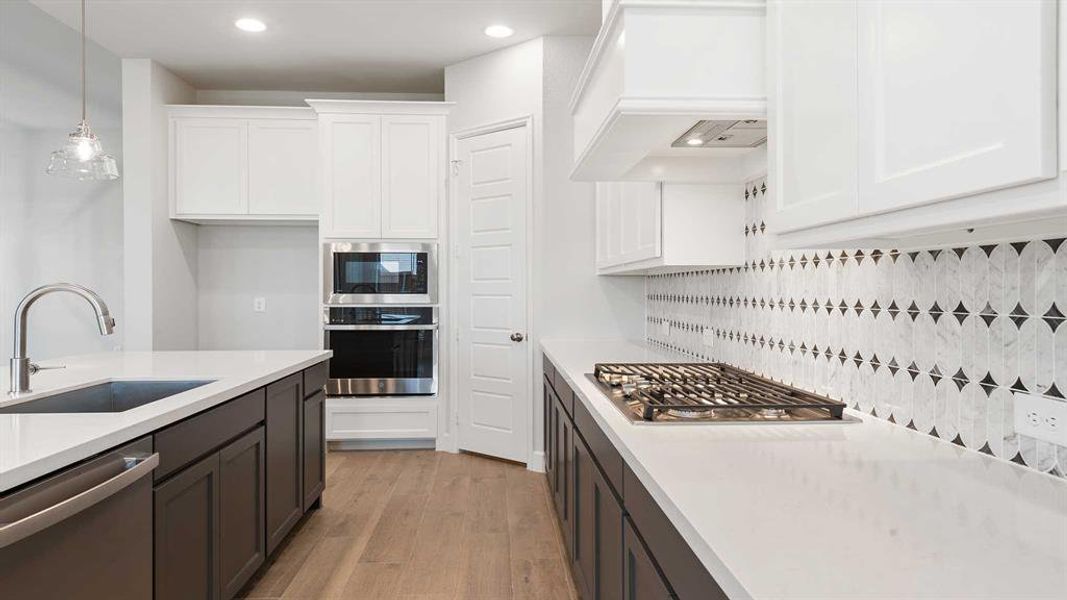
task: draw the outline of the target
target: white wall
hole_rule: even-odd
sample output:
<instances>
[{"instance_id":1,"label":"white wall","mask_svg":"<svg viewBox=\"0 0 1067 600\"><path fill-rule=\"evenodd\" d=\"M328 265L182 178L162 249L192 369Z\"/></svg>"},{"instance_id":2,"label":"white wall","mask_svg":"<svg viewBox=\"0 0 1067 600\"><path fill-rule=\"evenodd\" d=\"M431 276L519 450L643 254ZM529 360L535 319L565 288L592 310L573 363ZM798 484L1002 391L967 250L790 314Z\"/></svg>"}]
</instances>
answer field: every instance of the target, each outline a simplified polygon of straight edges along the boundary
<instances>
[{"instance_id":1,"label":"white wall","mask_svg":"<svg viewBox=\"0 0 1067 600\"><path fill-rule=\"evenodd\" d=\"M11 320L20 297L34 287L59 280L84 284L102 294L120 325L114 336L100 337L90 307L80 298L63 294L42 298L31 311L29 321L29 354L36 360L112 349L122 344L124 316L122 269L115 267L122 261L122 181L79 182L45 174L50 153L59 148L80 118L79 34L26 2L0 2L0 352L9 357L12 344ZM117 158L123 170L121 126L121 72L119 58L90 41L87 48L89 91L89 118L106 151Z\"/></svg>"},{"instance_id":2,"label":"white wall","mask_svg":"<svg viewBox=\"0 0 1067 600\"><path fill-rule=\"evenodd\" d=\"M543 337L643 339L644 278L606 278L595 275L594 190L592 184L569 181L572 158L572 123L567 104L593 39L586 37L544 37L446 67L445 76L445 98L456 104L448 118L451 133L527 115L533 117L534 171L534 213L532 247L534 267L529 294L534 316L531 345L535 350ZM541 352L535 352L531 373L532 467L542 467L542 457L541 364ZM442 406L443 414L454 408Z\"/></svg>"},{"instance_id":3,"label":"white wall","mask_svg":"<svg viewBox=\"0 0 1067 600\"><path fill-rule=\"evenodd\" d=\"M122 59L123 141L128 156L124 184L125 224L124 235L126 248L123 265L126 280L125 305L130 308L126 340L127 349L177 350L197 348L197 301L196 276L197 230L195 225L169 220L168 173L169 136L166 104L195 102L195 89L150 59Z\"/></svg>"},{"instance_id":4,"label":"white wall","mask_svg":"<svg viewBox=\"0 0 1067 600\"><path fill-rule=\"evenodd\" d=\"M311 227L262 226L200 226L198 249L198 272L199 348L204 350L233 349L314 349L320 346L321 326L319 313L317 228ZM253 312L254 297L263 297L266 302L266 312Z\"/></svg>"}]
</instances>

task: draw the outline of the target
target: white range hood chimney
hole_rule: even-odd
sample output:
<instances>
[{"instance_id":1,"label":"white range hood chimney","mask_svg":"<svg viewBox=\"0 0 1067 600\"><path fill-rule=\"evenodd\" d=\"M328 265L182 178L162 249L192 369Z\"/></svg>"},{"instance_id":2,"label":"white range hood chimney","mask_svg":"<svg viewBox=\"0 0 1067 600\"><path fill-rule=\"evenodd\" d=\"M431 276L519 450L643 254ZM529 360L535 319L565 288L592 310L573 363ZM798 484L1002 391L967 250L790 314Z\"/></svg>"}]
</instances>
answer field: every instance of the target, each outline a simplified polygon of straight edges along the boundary
<instances>
[{"instance_id":1,"label":"white range hood chimney","mask_svg":"<svg viewBox=\"0 0 1067 600\"><path fill-rule=\"evenodd\" d=\"M581 74L570 107L574 122L575 165L570 178L575 180L598 181L643 180L705 182L737 181L765 156L767 102L765 79L766 4L764 0L617 0L608 14Z\"/></svg>"}]
</instances>

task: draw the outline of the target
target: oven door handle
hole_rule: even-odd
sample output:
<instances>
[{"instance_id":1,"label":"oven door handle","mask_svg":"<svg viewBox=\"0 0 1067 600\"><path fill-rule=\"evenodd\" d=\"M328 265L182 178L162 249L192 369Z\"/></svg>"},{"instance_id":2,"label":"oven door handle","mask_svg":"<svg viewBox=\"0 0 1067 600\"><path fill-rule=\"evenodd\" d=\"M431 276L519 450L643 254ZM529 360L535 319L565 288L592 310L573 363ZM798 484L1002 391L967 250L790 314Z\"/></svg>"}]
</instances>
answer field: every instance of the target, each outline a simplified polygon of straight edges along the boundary
<instances>
[{"instance_id":1,"label":"oven door handle","mask_svg":"<svg viewBox=\"0 0 1067 600\"><path fill-rule=\"evenodd\" d=\"M328 324L324 325L324 330L329 331L393 331L416 330L436 330L440 327L436 324L400 325L334 325Z\"/></svg>"}]
</instances>

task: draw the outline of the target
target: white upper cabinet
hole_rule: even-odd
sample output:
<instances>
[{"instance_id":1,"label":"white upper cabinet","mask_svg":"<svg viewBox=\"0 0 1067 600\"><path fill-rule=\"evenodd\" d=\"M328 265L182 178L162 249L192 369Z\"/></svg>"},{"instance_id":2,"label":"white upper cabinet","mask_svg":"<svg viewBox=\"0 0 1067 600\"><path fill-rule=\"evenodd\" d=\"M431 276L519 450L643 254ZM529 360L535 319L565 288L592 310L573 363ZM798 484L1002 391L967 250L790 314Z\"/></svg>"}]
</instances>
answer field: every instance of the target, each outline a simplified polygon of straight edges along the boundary
<instances>
[{"instance_id":1,"label":"white upper cabinet","mask_svg":"<svg viewBox=\"0 0 1067 600\"><path fill-rule=\"evenodd\" d=\"M316 187L317 129L314 120L253 119L248 122L249 198L249 213L259 215L318 215Z\"/></svg>"},{"instance_id":2,"label":"white upper cabinet","mask_svg":"<svg viewBox=\"0 0 1067 600\"><path fill-rule=\"evenodd\" d=\"M737 200L742 195L742 186L734 184L686 184L643 182L598 182L596 199L597 271L603 275L634 275L686 267L733 266L744 261L743 204Z\"/></svg>"},{"instance_id":3,"label":"white upper cabinet","mask_svg":"<svg viewBox=\"0 0 1067 600\"><path fill-rule=\"evenodd\" d=\"M769 48L772 102L769 111L768 162L776 181L777 209L782 220L794 227L808 226L854 215L857 209L857 95L857 4L850 2L783 2L771 5L768 17L770 33Z\"/></svg>"},{"instance_id":4,"label":"white upper cabinet","mask_svg":"<svg viewBox=\"0 0 1067 600\"><path fill-rule=\"evenodd\" d=\"M317 132L314 112L307 108L176 105L169 107L171 139L169 174L171 189L171 218L195 222L286 221L316 220L318 216L316 189Z\"/></svg>"},{"instance_id":5,"label":"white upper cabinet","mask_svg":"<svg viewBox=\"0 0 1067 600\"><path fill-rule=\"evenodd\" d=\"M322 165L320 191L323 204L323 220L321 233L324 238L436 238L446 179L445 118L451 104L440 102L392 102L329 100L308 100L319 114L320 160Z\"/></svg>"},{"instance_id":6,"label":"white upper cabinet","mask_svg":"<svg viewBox=\"0 0 1067 600\"><path fill-rule=\"evenodd\" d=\"M443 177L442 132L443 118L434 116L410 115L382 117L382 236L388 238L431 238L437 236L438 208Z\"/></svg>"},{"instance_id":7,"label":"white upper cabinet","mask_svg":"<svg viewBox=\"0 0 1067 600\"><path fill-rule=\"evenodd\" d=\"M236 118L176 118L172 122L172 154L171 169L174 206L176 215L223 215L244 214L248 207L248 184L246 168L248 156L248 130L246 121Z\"/></svg>"},{"instance_id":8,"label":"white upper cabinet","mask_svg":"<svg viewBox=\"0 0 1067 600\"><path fill-rule=\"evenodd\" d=\"M1067 207L1062 191L1032 186L1024 193L1013 189L1057 176L1056 155L1056 4L1050 0L920 2L909 0L845 0L829 2L774 0L768 4L770 85L769 96L770 133L769 170L779 193L770 225L782 247L798 247L914 241L979 241L992 223L1036 218Z\"/></svg>"},{"instance_id":9,"label":"white upper cabinet","mask_svg":"<svg viewBox=\"0 0 1067 600\"><path fill-rule=\"evenodd\" d=\"M381 201L382 197L381 172L381 117L374 115L323 115L320 119L323 215L322 229L324 237L376 238L381 236Z\"/></svg>"},{"instance_id":10,"label":"white upper cabinet","mask_svg":"<svg viewBox=\"0 0 1067 600\"><path fill-rule=\"evenodd\" d=\"M997 1L917 2L905 0L865 0L859 3L859 175L860 209L863 213L881 212L1051 178L1056 174L1056 7L1052 1Z\"/></svg>"}]
</instances>

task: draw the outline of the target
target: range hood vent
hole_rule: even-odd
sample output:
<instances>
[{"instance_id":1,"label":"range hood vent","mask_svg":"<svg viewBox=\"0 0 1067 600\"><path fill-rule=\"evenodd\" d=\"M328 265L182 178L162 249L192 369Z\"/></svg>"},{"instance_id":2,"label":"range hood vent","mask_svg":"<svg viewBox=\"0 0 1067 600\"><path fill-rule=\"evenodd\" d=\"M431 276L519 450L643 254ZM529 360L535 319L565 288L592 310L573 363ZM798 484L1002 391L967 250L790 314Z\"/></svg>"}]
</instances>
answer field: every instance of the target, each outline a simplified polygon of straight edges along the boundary
<instances>
[{"instance_id":1,"label":"range hood vent","mask_svg":"<svg viewBox=\"0 0 1067 600\"><path fill-rule=\"evenodd\" d=\"M670 145L676 148L755 148L767 142L767 121L760 119L748 119L746 120L701 120Z\"/></svg>"}]
</instances>

